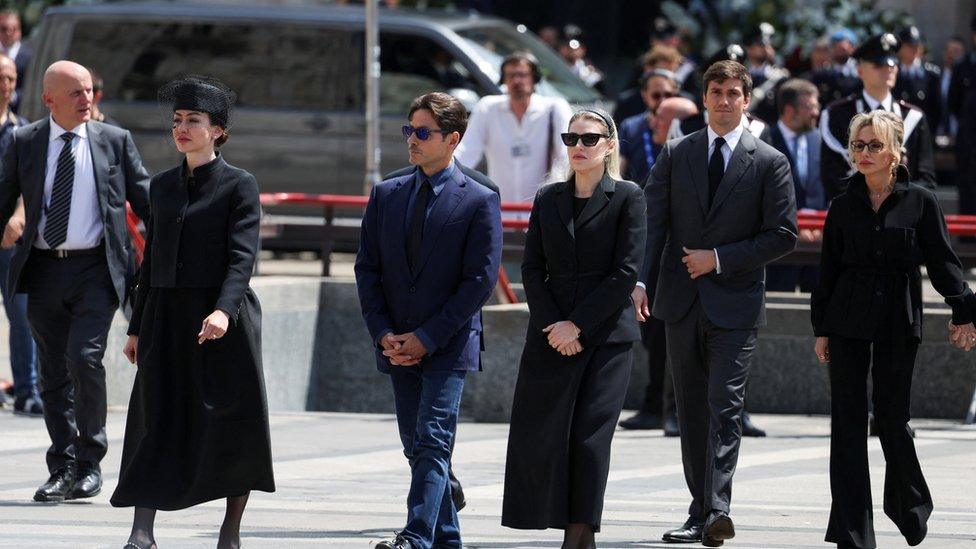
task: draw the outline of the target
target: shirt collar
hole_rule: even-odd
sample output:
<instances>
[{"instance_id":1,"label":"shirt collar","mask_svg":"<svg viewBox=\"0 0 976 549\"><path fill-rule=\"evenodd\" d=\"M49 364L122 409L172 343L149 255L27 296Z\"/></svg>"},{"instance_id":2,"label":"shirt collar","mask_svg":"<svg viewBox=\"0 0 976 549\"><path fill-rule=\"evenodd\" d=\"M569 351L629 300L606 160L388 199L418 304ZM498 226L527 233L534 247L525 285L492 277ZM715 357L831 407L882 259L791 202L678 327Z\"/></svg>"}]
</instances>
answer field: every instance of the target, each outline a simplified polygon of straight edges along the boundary
<instances>
[{"instance_id":1,"label":"shirt collar","mask_svg":"<svg viewBox=\"0 0 976 549\"><path fill-rule=\"evenodd\" d=\"M788 141L794 140L799 135L792 130L781 121L783 120L777 120L777 126L784 137Z\"/></svg>"},{"instance_id":2,"label":"shirt collar","mask_svg":"<svg viewBox=\"0 0 976 549\"><path fill-rule=\"evenodd\" d=\"M880 103L866 92L862 90L862 96L869 110L875 110L879 104L883 105L884 109L889 112L892 112L892 105L893 99L892 95L889 91L885 98Z\"/></svg>"},{"instance_id":3,"label":"shirt collar","mask_svg":"<svg viewBox=\"0 0 976 549\"><path fill-rule=\"evenodd\" d=\"M734 151L741 137L743 129L743 125L741 124L726 134L722 136L730 149ZM715 138L720 136L709 126L707 126L707 130L709 141L709 148L715 140Z\"/></svg>"},{"instance_id":4,"label":"shirt collar","mask_svg":"<svg viewBox=\"0 0 976 549\"><path fill-rule=\"evenodd\" d=\"M50 128L49 141L54 141L59 138L63 134L68 132L69 130L64 129L54 121L53 116L50 116ZM83 123L69 131L82 139L87 139L87 123Z\"/></svg>"},{"instance_id":5,"label":"shirt collar","mask_svg":"<svg viewBox=\"0 0 976 549\"><path fill-rule=\"evenodd\" d=\"M445 185L454 174L456 167L453 158L449 165L440 171L428 176L418 167L416 174L417 189L425 177L430 182L431 188L435 196L438 196L443 189Z\"/></svg>"}]
</instances>

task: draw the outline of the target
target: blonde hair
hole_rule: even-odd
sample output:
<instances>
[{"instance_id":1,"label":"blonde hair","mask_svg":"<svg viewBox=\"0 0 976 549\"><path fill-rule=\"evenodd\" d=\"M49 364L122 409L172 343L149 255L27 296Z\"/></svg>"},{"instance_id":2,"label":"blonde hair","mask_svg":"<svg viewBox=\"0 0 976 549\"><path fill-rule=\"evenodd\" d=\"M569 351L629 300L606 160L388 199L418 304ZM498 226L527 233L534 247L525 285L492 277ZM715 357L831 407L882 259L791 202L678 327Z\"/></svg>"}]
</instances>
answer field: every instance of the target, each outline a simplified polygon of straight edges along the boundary
<instances>
[{"instance_id":1,"label":"blonde hair","mask_svg":"<svg viewBox=\"0 0 976 549\"><path fill-rule=\"evenodd\" d=\"M900 117L889 111L876 110L855 115L849 126L848 151L848 160L853 164L853 151L850 144L857 139L857 134L864 128L870 126L873 130L879 141L885 144L886 149L896 158L891 170L893 170L901 160L904 135L904 124Z\"/></svg>"},{"instance_id":2,"label":"blonde hair","mask_svg":"<svg viewBox=\"0 0 976 549\"><path fill-rule=\"evenodd\" d=\"M610 115L601 112L594 109L581 109L574 113L569 122L568 127L577 120L584 119L594 121L605 127L609 136L606 140L611 141L615 144L604 158L604 163L605 173L614 179L621 180L620 161L620 147L617 129ZM567 180L574 175L574 170L570 167L568 170L566 178Z\"/></svg>"}]
</instances>

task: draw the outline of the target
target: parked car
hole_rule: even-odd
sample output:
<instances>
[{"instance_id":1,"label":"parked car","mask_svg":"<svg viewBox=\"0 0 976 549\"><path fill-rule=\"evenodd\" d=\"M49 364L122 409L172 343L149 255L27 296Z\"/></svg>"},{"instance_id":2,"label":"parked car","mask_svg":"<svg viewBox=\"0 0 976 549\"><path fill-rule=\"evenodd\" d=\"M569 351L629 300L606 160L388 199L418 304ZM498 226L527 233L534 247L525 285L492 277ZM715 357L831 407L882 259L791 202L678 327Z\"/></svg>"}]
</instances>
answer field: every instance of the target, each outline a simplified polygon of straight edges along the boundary
<instances>
[{"instance_id":1,"label":"parked car","mask_svg":"<svg viewBox=\"0 0 976 549\"><path fill-rule=\"evenodd\" d=\"M226 154L229 161L255 174L263 192L364 193L365 157L364 10L363 6L321 6L258 0L246 2L131 2L53 7L47 10L33 42L36 52L23 93L21 113L33 120L48 114L40 99L43 70L56 59L70 59L95 69L105 80L102 110L131 131L150 172L168 168L179 161L170 138L170 114L156 103L157 88L181 74L213 75L227 83L238 95ZM538 57L545 77L538 87L539 94L564 96L572 103L593 104L602 98L580 81L551 49L520 25L502 19L455 13L380 9L381 70L380 87L382 166L384 173L406 165L407 157L400 130L411 99L427 91L449 91L471 106L481 95L501 93L498 82L501 58L513 50L530 50Z\"/></svg>"}]
</instances>

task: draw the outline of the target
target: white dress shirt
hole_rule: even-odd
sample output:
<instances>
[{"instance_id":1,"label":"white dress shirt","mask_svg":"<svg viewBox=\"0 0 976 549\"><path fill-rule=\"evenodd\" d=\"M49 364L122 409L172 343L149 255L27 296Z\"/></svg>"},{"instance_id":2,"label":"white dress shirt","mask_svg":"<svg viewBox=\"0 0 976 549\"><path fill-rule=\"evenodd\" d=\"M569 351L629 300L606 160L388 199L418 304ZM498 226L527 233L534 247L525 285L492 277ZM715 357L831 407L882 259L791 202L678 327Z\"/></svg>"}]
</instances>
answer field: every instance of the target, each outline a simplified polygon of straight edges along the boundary
<instances>
[{"instance_id":1,"label":"white dress shirt","mask_svg":"<svg viewBox=\"0 0 976 549\"><path fill-rule=\"evenodd\" d=\"M809 164L809 157L808 144L804 134L798 134L792 130L780 120L777 123L779 129L783 135L788 147L790 148L790 154L795 164L800 184L805 187L808 174Z\"/></svg>"},{"instance_id":2,"label":"white dress shirt","mask_svg":"<svg viewBox=\"0 0 976 549\"><path fill-rule=\"evenodd\" d=\"M741 122L738 126L723 136L725 143L721 149L724 162L724 168L723 172L728 170L728 166L735 148L739 144L743 129L743 125ZM720 136L713 130L711 126L707 126L707 133L709 141L708 150L708 158L710 159L714 151L715 139ZM721 268L719 256L716 249L712 249L715 255L716 263L715 273L721 274ZM746 121L745 116L742 121Z\"/></svg>"},{"instance_id":3,"label":"white dress shirt","mask_svg":"<svg viewBox=\"0 0 976 549\"><path fill-rule=\"evenodd\" d=\"M531 202L540 186L547 182L564 180L569 166L567 151L559 136L567 130L573 111L565 99L532 94L527 110L520 122L511 110L509 95L486 96L479 101L471 113L466 131L455 153L455 158L464 165L474 169L484 156L487 163L487 175L499 186L502 202ZM551 168L547 174L546 166L549 162L545 155L549 149L552 153Z\"/></svg>"},{"instance_id":4,"label":"white dress shirt","mask_svg":"<svg viewBox=\"0 0 976 549\"><path fill-rule=\"evenodd\" d=\"M885 98L880 102L871 96L865 91L862 90L862 95L869 112L877 109L879 105L883 106L884 110L890 112L894 112L892 104L893 102L893 97L889 90Z\"/></svg>"},{"instance_id":5,"label":"white dress shirt","mask_svg":"<svg viewBox=\"0 0 976 549\"><path fill-rule=\"evenodd\" d=\"M77 136L70 141L75 161L74 179L66 241L56 249L72 250L94 248L102 241L103 226L94 176L93 165L86 123L69 130ZM50 249L43 236L47 220L47 209L50 204L58 158L65 143L60 136L68 131L58 125L51 117L44 189L43 206L38 227L38 237L33 246L42 249Z\"/></svg>"},{"instance_id":6,"label":"white dress shirt","mask_svg":"<svg viewBox=\"0 0 976 549\"><path fill-rule=\"evenodd\" d=\"M17 41L8 49L4 48L0 44L0 51L6 56L13 60L15 59L18 54L21 47L21 41Z\"/></svg>"}]
</instances>

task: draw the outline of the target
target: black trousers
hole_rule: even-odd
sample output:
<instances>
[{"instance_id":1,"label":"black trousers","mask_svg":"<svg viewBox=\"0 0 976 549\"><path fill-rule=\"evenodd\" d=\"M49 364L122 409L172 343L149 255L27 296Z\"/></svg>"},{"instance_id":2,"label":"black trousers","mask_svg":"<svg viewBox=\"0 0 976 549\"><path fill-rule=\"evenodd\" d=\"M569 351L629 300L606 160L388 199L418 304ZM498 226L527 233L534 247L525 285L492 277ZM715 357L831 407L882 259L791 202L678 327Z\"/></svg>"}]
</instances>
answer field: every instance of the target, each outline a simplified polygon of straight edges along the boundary
<instances>
[{"instance_id":1,"label":"black trousers","mask_svg":"<svg viewBox=\"0 0 976 549\"><path fill-rule=\"evenodd\" d=\"M674 381L685 479L692 496L689 516L703 517L712 510L729 512L733 472L736 467L742 432L741 423L749 365L755 348L757 333L755 329L726 329L713 325L697 300L683 319L666 325L669 358Z\"/></svg>"},{"instance_id":2,"label":"black trousers","mask_svg":"<svg viewBox=\"0 0 976 549\"><path fill-rule=\"evenodd\" d=\"M643 344L647 350L648 358L649 381L641 411L657 414L666 419L675 408L674 391L673 382L667 358L667 348L664 322L651 315L641 326Z\"/></svg>"},{"instance_id":3,"label":"black trousers","mask_svg":"<svg viewBox=\"0 0 976 549\"><path fill-rule=\"evenodd\" d=\"M873 385L874 416L886 463L884 487L884 510L905 537L911 540L919 535L933 509L932 499L921 471L913 440L908 426L911 382L918 343L913 337L904 335L871 341L834 336L829 337L831 400L831 435L830 480L832 501L826 541L836 543L847 543L863 549L876 548L867 448L868 426L867 376L870 368Z\"/></svg>"},{"instance_id":4,"label":"black trousers","mask_svg":"<svg viewBox=\"0 0 976 549\"><path fill-rule=\"evenodd\" d=\"M600 529L604 497L609 472L611 443L626 393L633 361L632 343L602 344L569 358L563 357L549 347L544 338L533 336L527 342L523 353L515 391L507 452L502 518L502 524L507 527L525 529L565 528L569 524L589 524L597 533Z\"/></svg>"},{"instance_id":5,"label":"black trousers","mask_svg":"<svg viewBox=\"0 0 976 549\"><path fill-rule=\"evenodd\" d=\"M58 259L31 254L25 269L25 279L28 298L27 315L38 349L39 382L46 426L52 443L47 452L47 465L51 472L70 462L77 462L79 467L97 469L107 450L105 370L102 363L109 329L119 302L104 255L82 256Z\"/></svg>"}]
</instances>

